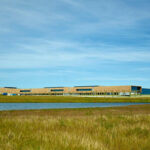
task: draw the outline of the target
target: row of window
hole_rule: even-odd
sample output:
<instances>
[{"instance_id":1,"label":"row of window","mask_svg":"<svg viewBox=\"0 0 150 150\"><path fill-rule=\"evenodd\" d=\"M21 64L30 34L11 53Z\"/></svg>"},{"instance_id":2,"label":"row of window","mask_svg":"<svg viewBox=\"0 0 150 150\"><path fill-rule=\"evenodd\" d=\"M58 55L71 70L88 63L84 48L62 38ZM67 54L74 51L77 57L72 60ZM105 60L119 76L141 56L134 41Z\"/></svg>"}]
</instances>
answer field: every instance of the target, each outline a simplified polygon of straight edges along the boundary
<instances>
[{"instance_id":1,"label":"row of window","mask_svg":"<svg viewBox=\"0 0 150 150\"><path fill-rule=\"evenodd\" d=\"M119 93L77 93L74 95L119 95Z\"/></svg>"},{"instance_id":2,"label":"row of window","mask_svg":"<svg viewBox=\"0 0 150 150\"><path fill-rule=\"evenodd\" d=\"M20 90L20 92L31 92L31 90Z\"/></svg>"},{"instance_id":3,"label":"row of window","mask_svg":"<svg viewBox=\"0 0 150 150\"><path fill-rule=\"evenodd\" d=\"M80 95L84 94L82 95L94 95L92 94L97 95L117 95L120 93L75 93ZM51 92L63 92L65 90L61 89L52 89ZM20 90L20 92L31 92L31 90ZM77 89L77 91L80 91L80 89ZM83 90L88 91L88 89L84 90L86 89ZM60 93L56 93L59 94L60 94ZM83 91L82 89L81 91ZM72 94L74 94L73 92ZM55 95L54 93L53 95ZM91 91L91 90L90 89L90 91ZM45 94L46 94L46 93L45 92ZM48 93L47 92L47 94L48 94ZM61 93L61 94L62 94L63 93Z\"/></svg>"},{"instance_id":4,"label":"row of window","mask_svg":"<svg viewBox=\"0 0 150 150\"><path fill-rule=\"evenodd\" d=\"M117 93L32 93L26 92L28 93L22 93L19 95L68 95L66 96L73 95L104 95L102 96L107 95L114 95L129 96L130 94L134 94L132 93L128 93L130 92L124 93L120 92L120 93L115 92ZM7 95L9 93L3 93L3 95Z\"/></svg>"},{"instance_id":5,"label":"row of window","mask_svg":"<svg viewBox=\"0 0 150 150\"><path fill-rule=\"evenodd\" d=\"M63 89L51 89L51 92L63 92L65 90Z\"/></svg>"},{"instance_id":6,"label":"row of window","mask_svg":"<svg viewBox=\"0 0 150 150\"><path fill-rule=\"evenodd\" d=\"M93 91L93 89L76 89L76 91Z\"/></svg>"},{"instance_id":7,"label":"row of window","mask_svg":"<svg viewBox=\"0 0 150 150\"><path fill-rule=\"evenodd\" d=\"M65 90L63 89L51 89L51 92L63 92ZM93 91L93 89L76 89L76 91Z\"/></svg>"}]
</instances>

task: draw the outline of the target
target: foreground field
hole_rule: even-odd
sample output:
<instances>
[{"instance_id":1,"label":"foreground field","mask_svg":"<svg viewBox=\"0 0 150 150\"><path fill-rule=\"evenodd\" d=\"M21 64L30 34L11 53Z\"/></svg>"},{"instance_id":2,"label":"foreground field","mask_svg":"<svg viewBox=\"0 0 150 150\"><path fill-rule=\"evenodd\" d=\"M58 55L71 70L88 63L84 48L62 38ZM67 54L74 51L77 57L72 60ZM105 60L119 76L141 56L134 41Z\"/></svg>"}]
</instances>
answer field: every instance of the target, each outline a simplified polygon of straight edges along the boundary
<instances>
[{"instance_id":1,"label":"foreground field","mask_svg":"<svg viewBox=\"0 0 150 150\"><path fill-rule=\"evenodd\" d=\"M150 140L150 105L139 105L135 106L122 107L110 108L98 108L76 109L49 110L40 110L18 111L4 111L0 112L0 150L149 150L150 146L149 142Z\"/></svg>"},{"instance_id":2,"label":"foreground field","mask_svg":"<svg viewBox=\"0 0 150 150\"><path fill-rule=\"evenodd\" d=\"M81 97L65 96L0 96L0 102L18 102L16 103L21 102L41 102L39 103L46 102L50 103L59 102L75 102L73 103L86 102L84 103L89 102L150 102L150 97L144 97L140 96L136 97Z\"/></svg>"}]
</instances>

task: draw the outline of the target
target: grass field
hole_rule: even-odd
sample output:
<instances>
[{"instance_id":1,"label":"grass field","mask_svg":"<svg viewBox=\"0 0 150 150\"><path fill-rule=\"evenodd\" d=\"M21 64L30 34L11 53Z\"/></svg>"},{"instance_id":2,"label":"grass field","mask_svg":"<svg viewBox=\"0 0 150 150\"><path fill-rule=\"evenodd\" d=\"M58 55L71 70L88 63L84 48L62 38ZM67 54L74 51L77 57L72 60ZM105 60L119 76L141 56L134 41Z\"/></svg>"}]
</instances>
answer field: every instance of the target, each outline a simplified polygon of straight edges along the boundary
<instances>
[{"instance_id":1,"label":"grass field","mask_svg":"<svg viewBox=\"0 0 150 150\"><path fill-rule=\"evenodd\" d=\"M150 150L150 104L145 105L137 105L125 107L99 108L73 109L44 110L12 111L0 111L0 150Z\"/></svg>"},{"instance_id":2,"label":"grass field","mask_svg":"<svg viewBox=\"0 0 150 150\"><path fill-rule=\"evenodd\" d=\"M65 96L0 96L0 102L18 102L16 103L21 102L41 102L39 103L46 102L51 102L49 103L58 102L150 102L150 97L81 97Z\"/></svg>"}]
</instances>

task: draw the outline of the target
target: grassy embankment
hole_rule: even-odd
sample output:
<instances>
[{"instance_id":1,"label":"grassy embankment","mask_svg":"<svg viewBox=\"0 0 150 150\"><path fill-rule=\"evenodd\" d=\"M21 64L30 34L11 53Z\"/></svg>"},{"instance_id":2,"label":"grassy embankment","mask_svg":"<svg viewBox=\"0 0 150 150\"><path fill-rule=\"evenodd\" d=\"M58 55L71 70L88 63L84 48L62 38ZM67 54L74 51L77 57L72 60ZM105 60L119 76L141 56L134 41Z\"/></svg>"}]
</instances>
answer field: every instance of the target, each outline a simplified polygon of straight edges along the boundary
<instances>
[{"instance_id":1,"label":"grassy embankment","mask_svg":"<svg viewBox=\"0 0 150 150\"><path fill-rule=\"evenodd\" d=\"M49 110L39 110L17 111L4 111L0 112L0 150L150 150L150 143L149 145L150 138L150 104L146 105L139 105L124 107L102 108L71 109Z\"/></svg>"},{"instance_id":2,"label":"grassy embankment","mask_svg":"<svg viewBox=\"0 0 150 150\"><path fill-rule=\"evenodd\" d=\"M150 97L81 97L65 96L0 96L0 102L18 102L16 103L21 102L50 102L50 103L57 102L76 102L74 103L79 102L77 103L82 102L150 102Z\"/></svg>"}]
</instances>

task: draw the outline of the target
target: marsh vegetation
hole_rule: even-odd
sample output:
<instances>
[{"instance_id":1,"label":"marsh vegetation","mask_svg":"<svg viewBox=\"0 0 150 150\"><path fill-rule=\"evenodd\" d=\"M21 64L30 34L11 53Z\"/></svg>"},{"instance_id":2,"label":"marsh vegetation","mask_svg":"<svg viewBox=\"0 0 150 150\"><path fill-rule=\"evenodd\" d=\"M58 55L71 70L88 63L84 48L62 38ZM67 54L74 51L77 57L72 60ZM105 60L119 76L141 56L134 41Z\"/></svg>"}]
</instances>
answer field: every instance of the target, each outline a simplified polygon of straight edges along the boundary
<instances>
[{"instance_id":1,"label":"marsh vegetation","mask_svg":"<svg viewBox=\"0 0 150 150\"><path fill-rule=\"evenodd\" d=\"M150 138L150 105L140 105L136 106L105 108L97 108L75 109L44 110L13 111L4 111L0 112L0 150L65 150L150 150L150 143L149 145Z\"/></svg>"}]
</instances>

